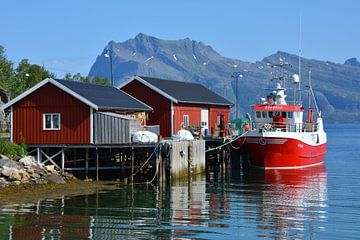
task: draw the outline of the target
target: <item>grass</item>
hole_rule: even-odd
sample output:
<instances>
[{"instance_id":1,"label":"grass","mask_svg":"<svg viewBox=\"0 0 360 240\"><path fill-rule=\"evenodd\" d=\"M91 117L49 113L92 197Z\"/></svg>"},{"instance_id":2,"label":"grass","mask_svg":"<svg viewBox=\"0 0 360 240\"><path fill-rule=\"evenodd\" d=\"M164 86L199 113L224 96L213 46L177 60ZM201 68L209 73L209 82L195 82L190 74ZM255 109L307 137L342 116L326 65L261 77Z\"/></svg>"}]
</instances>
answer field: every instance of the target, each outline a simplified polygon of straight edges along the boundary
<instances>
[{"instance_id":1,"label":"grass","mask_svg":"<svg viewBox=\"0 0 360 240\"><path fill-rule=\"evenodd\" d=\"M8 141L0 141L0 154L4 155L12 159L16 156L21 157L25 156L27 154L25 145L19 145L12 143Z\"/></svg>"}]
</instances>

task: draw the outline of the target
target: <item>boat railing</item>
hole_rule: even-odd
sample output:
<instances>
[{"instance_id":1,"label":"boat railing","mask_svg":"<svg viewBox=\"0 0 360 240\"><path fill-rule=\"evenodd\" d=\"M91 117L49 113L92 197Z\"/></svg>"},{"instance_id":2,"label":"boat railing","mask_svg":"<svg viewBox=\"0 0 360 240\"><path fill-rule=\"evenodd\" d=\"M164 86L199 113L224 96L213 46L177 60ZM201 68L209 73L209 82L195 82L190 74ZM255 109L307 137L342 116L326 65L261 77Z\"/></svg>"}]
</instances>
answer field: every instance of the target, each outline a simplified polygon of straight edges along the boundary
<instances>
[{"instance_id":1,"label":"boat railing","mask_svg":"<svg viewBox=\"0 0 360 240\"><path fill-rule=\"evenodd\" d=\"M252 122L250 130L254 131L258 130L260 131L277 132L317 132L319 127L319 123L298 123L292 124L275 122L271 123Z\"/></svg>"}]
</instances>

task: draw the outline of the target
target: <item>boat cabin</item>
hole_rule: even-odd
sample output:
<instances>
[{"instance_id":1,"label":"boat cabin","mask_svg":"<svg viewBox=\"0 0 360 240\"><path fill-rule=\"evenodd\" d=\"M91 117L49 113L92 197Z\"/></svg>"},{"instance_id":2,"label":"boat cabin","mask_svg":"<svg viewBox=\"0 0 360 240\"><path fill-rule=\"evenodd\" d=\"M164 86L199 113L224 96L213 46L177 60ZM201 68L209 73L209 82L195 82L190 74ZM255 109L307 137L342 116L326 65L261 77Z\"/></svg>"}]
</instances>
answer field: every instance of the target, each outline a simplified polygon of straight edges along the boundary
<instances>
[{"instance_id":1,"label":"boat cabin","mask_svg":"<svg viewBox=\"0 0 360 240\"><path fill-rule=\"evenodd\" d=\"M281 87L280 83L278 83L276 88L270 90L273 90L269 96L267 96L267 99L263 98L260 99L260 103L253 106L252 105L252 109L254 114L254 127L258 129L262 128L268 131L290 131L295 132L301 131L303 123L303 114L304 108L300 105L296 104L288 105L286 101L285 88Z\"/></svg>"},{"instance_id":2,"label":"boat cabin","mask_svg":"<svg viewBox=\"0 0 360 240\"><path fill-rule=\"evenodd\" d=\"M253 107L255 127L258 128L265 127L269 130L274 129L274 130L278 129L282 130L287 129L289 130L297 127L301 129L301 126L303 122L303 107L296 105L287 105L263 104L263 105L259 104L254 106ZM265 124L271 124L266 126Z\"/></svg>"}]
</instances>

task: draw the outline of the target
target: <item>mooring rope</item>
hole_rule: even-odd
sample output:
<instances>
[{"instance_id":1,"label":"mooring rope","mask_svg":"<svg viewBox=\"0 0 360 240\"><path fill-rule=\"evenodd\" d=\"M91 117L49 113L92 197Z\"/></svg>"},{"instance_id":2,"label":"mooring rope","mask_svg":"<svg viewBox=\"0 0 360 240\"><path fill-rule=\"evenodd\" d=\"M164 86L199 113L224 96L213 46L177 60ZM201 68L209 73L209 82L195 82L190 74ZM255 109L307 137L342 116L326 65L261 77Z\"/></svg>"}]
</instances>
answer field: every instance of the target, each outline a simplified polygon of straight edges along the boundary
<instances>
[{"instance_id":1,"label":"mooring rope","mask_svg":"<svg viewBox=\"0 0 360 240\"><path fill-rule=\"evenodd\" d=\"M133 177L134 176L141 170L142 170L142 169L150 160L154 154L157 155L156 152L157 149L160 144L160 143L156 144L155 145L154 150L148 158L140 168L139 167L135 173L133 173Z\"/></svg>"},{"instance_id":2,"label":"mooring rope","mask_svg":"<svg viewBox=\"0 0 360 240\"><path fill-rule=\"evenodd\" d=\"M205 151L205 153L215 150L219 149L227 145L228 145L244 136L247 132L244 133L236 137L230 141L223 144L214 148L211 148Z\"/></svg>"},{"instance_id":3,"label":"mooring rope","mask_svg":"<svg viewBox=\"0 0 360 240\"><path fill-rule=\"evenodd\" d=\"M158 174L158 169L160 168L156 168L156 171L153 178L149 181L145 182L147 184L152 184L153 180L154 181ZM158 163L157 163L160 167L161 165L160 164L162 161L162 157L161 159L157 158L157 161L159 159Z\"/></svg>"}]
</instances>

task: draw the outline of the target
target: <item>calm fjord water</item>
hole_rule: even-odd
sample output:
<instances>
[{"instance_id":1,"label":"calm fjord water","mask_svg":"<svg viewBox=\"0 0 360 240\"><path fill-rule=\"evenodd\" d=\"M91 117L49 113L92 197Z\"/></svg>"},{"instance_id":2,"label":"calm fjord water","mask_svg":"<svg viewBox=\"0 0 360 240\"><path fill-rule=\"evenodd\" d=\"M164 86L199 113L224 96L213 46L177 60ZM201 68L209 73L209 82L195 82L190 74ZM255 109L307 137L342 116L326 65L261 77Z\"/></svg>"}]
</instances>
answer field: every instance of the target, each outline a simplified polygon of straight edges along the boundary
<instances>
[{"instance_id":1,"label":"calm fjord water","mask_svg":"<svg viewBox=\"0 0 360 240\"><path fill-rule=\"evenodd\" d=\"M360 125L330 125L326 128L328 135L328 148L325 165L302 170L282 171L268 171L264 174L257 172L251 172L244 174L234 171L230 175L216 178L201 176L194 178L190 183L180 182L164 189L153 186L136 185L123 188L114 192L100 193L94 195L43 201L37 204L6 206L1 206L0 219L0 239L166 239L171 238L194 239L255 239L259 238L280 239L360 239Z\"/></svg>"}]
</instances>

